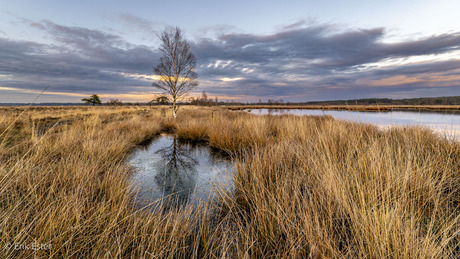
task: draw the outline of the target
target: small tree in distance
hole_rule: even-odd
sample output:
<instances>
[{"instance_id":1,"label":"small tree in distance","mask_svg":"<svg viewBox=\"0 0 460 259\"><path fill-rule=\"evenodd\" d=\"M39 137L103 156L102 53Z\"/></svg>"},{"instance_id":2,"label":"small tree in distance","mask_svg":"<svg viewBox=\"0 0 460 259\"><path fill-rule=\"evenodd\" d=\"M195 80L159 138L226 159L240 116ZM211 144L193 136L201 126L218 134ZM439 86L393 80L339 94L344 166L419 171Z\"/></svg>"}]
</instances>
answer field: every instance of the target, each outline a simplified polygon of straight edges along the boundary
<instances>
[{"instance_id":1,"label":"small tree in distance","mask_svg":"<svg viewBox=\"0 0 460 259\"><path fill-rule=\"evenodd\" d=\"M155 100L157 104L161 104L163 105L168 104L168 97L166 96L160 96L155 99Z\"/></svg>"},{"instance_id":2,"label":"small tree in distance","mask_svg":"<svg viewBox=\"0 0 460 259\"><path fill-rule=\"evenodd\" d=\"M217 106L218 104L218 97L216 96L214 100L212 98L208 98L208 97L205 91L203 91L201 97L191 98L190 100L190 104L194 105L205 106Z\"/></svg>"},{"instance_id":3,"label":"small tree in distance","mask_svg":"<svg viewBox=\"0 0 460 259\"><path fill-rule=\"evenodd\" d=\"M122 100L116 99L111 99L108 101L107 102L108 105L119 106L123 105Z\"/></svg>"},{"instance_id":4,"label":"small tree in distance","mask_svg":"<svg viewBox=\"0 0 460 259\"><path fill-rule=\"evenodd\" d=\"M196 59L191 51L190 44L183 37L182 30L178 27L168 27L161 34L160 39L162 43L159 49L162 54L159 64L154 68L154 72L157 77L152 84L153 87L163 91L163 93L170 97L173 107L173 117L176 118L178 109L177 102L179 100L186 95L192 90L198 86L197 74L195 71Z\"/></svg>"},{"instance_id":5,"label":"small tree in distance","mask_svg":"<svg viewBox=\"0 0 460 259\"><path fill-rule=\"evenodd\" d=\"M80 99L84 102L88 104L96 105L97 104L101 104L101 101L98 95L94 94L89 97L90 98L86 98Z\"/></svg>"}]
</instances>

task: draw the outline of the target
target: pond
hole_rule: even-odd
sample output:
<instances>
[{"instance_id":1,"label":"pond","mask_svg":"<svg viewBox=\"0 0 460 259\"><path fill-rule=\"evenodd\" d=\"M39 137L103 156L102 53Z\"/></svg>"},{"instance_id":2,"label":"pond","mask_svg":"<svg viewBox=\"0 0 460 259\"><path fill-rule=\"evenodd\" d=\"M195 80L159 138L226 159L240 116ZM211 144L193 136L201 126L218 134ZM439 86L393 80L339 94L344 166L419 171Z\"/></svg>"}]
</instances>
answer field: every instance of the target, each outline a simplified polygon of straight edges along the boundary
<instances>
[{"instance_id":1,"label":"pond","mask_svg":"<svg viewBox=\"0 0 460 259\"><path fill-rule=\"evenodd\" d=\"M419 126L426 127L441 135L451 138L460 139L460 112L450 112L446 111L442 112L424 111L399 111L397 110L381 112L371 111L354 111L332 110L319 110L297 109L253 109L248 112L259 115L264 115L268 114L275 115L289 114L298 115L330 115L337 119L357 122L374 124L382 128L386 128L394 126Z\"/></svg>"},{"instance_id":2,"label":"pond","mask_svg":"<svg viewBox=\"0 0 460 259\"><path fill-rule=\"evenodd\" d=\"M141 147L134 151L128 162L136 171L131 177L131 183L136 192L134 200L136 206L141 208L145 207L153 209L162 202L165 208L177 208L182 207L188 203L192 203L196 205L202 202L207 202L215 196L213 193L213 187L224 188L232 188L232 164L228 157L221 153L213 150L204 144L198 145L180 141L175 136L169 135L162 135L146 147Z\"/></svg>"}]
</instances>

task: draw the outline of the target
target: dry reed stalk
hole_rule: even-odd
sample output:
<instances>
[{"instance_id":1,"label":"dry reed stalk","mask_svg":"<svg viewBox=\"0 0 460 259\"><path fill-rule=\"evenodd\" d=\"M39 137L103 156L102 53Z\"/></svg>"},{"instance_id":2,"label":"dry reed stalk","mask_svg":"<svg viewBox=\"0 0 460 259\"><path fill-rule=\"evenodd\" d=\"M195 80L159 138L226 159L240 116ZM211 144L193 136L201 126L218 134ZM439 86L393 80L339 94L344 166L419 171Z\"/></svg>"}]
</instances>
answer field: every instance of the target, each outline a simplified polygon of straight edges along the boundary
<instances>
[{"instance_id":1,"label":"dry reed stalk","mask_svg":"<svg viewBox=\"0 0 460 259\"><path fill-rule=\"evenodd\" d=\"M418 128L402 128L380 131L374 126L336 121L329 117L299 116L258 116L215 109L185 109L176 121L162 115L161 109L151 109L147 107L94 107L60 108L22 110L14 107L10 114L0 114L0 129L4 130L0 143L0 219L0 245L41 243L52 245L51 250L5 249L0 251L1 257L202 257L247 258L251 257L372 258L418 258L422 257L453 258L459 255L460 231L459 210L460 198L460 144L437 136L426 130ZM222 189L215 189L221 199L196 209L190 206L176 210L148 212L136 210L132 205L133 192L129 185L130 168L125 161L131 149L165 131L174 132L182 138L206 142L211 146L233 155L237 165L234 174L235 190L230 193ZM69 124L56 126L31 140L37 118L43 121L71 120ZM14 119L10 116L24 112L19 123L5 131Z\"/></svg>"}]
</instances>

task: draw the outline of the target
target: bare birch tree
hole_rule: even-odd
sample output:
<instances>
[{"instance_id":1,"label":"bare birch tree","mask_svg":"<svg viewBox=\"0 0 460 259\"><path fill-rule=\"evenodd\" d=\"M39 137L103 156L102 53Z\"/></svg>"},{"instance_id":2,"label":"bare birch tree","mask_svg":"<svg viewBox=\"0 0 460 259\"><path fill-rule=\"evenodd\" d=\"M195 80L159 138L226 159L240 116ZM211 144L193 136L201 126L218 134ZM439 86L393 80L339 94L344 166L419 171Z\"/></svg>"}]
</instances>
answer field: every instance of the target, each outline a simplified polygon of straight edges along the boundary
<instances>
[{"instance_id":1,"label":"bare birch tree","mask_svg":"<svg viewBox=\"0 0 460 259\"><path fill-rule=\"evenodd\" d=\"M156 76L152 86L163 91L163 94L167 95L173 106L173 117L176 118L178 109L177 101L178 101L192 90L198 86L197 73L195 72L196 58L191 51L190 44L183 37L182 30L178 27L168 27L161 34L160 39L162 43L159 49L162 54L159 64L153 69Z\"/></svg>"}]
</instances>

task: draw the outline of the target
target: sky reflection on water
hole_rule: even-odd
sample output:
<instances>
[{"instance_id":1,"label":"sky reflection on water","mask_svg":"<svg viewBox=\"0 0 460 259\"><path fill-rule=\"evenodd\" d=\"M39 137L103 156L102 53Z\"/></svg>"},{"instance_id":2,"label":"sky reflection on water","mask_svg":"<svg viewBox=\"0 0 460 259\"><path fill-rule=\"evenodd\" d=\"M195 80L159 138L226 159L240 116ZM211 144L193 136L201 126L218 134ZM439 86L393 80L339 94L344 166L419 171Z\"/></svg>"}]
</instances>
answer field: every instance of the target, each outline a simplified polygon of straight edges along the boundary
<instances>
[{"instance_id":1,"label":"sky reflection on water","mask_svg":"<svg viewBox=\"0 0 460 259\"><path fill-rule=\"evenodd\" d=\"M332 115L335 119L374 124L382 128L385 128L389 126L419 126L426 127L441 135L445 134L450 138L460 139L460 114L455 112L435 112L413 111L389 111L385 112L355 111L329 110L288 109L254 109L249 111L251 113L261 115L269 114L274 115L291 114L296 115Z\"/></svg>"},{"instance_id":2,"label":"sky reflection on water","mask_svg":"<svg viewBox=\"0 0 460 259\"><path fill-rule=\"evenodd\" d=\"M167 207L180 207L190 202L197 203L213 198L212 189L215 185L227 188L231 187L231 164L228 158L217 152L213 152L210 148L204 145L194 145L180 141L172 135L163 135L144 148L140 148L134 152L128 161L136 170L131 179L133 186L138 192L135 198L136 205L140 207L148 207L157 205L161 198Z\"/></svg>"}]
</instances>

